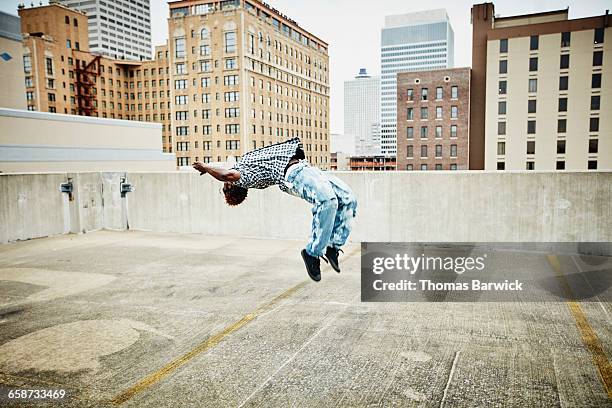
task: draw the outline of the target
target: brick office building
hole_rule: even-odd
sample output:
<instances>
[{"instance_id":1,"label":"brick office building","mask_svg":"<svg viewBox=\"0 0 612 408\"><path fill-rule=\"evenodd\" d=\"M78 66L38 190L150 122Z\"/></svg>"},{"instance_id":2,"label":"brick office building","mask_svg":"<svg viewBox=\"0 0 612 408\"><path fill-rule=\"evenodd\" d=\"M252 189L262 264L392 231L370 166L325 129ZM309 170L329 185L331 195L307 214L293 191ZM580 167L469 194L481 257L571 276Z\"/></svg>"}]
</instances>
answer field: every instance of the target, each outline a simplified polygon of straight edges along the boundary
<instances>
[{"instance_id":1,"label":"brick office building","mask_svg":"<svg viewBox=\"0 0 612 408\"><path fill-rule=\"evenodd\" d=\"M399 73L397 77L397 93L398 97L397 110L397 170L467 170L469 166L469 127L470 105L470 78L471 72L469 68L454 68L437 70Z\"/></svg>"}]
</instances>

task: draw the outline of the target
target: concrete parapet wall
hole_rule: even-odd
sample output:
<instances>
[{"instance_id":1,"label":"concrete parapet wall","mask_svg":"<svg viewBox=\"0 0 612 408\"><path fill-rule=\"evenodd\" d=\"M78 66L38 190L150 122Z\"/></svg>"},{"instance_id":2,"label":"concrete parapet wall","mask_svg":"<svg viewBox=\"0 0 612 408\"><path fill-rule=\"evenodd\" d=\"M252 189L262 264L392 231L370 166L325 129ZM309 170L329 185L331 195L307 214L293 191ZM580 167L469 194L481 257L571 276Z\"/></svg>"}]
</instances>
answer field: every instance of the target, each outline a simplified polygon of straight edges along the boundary
<instances>
[{"instance_id":1,"label":"concrete parapet wall","mask_svg":"<svg viewBox=\"0 0 612 408\"><path fill-rule=\"evenodd\" d=\"M403 241L540 242L612 241L612 172L549 173L427 172L335 172L352 187L359 201L358 216L351 239L355 241ZM0 222L2 229L0 241L5 242L71 232L84 232L100 229L129 229L154 231L292 239L307 239L311 218L308 204L273 187L266 190L251 190L244 204L235 208L226 207L221 191L221 184L206 176L183 172L137 173L74 173L14 175L8 174L0 175ZM59 185L69 179L74 183L72 199L59 191ZM122 199L119 186L124 176L135 188Z\"/></svg>"}]
</instances>

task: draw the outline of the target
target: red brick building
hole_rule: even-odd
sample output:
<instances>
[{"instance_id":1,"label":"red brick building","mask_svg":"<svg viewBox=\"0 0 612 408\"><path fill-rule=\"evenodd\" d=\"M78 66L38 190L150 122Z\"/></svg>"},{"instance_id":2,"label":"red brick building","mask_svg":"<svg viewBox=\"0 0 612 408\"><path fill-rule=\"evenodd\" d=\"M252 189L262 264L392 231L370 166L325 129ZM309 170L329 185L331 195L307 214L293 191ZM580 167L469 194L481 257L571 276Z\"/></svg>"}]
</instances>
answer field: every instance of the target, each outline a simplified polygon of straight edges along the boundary
<instances>
[{"instance_id":1,"label":"red brick building","mask_svg":"<svg viewBox=\"0 0 612 408\"><path fill-rule=\"evenodd\" d=\"M397 170L467 170L469 166L469 128L470 106L470 68L454 68L437 70L399 73L397 77L397 93L398 97L397 108Z\"/></svg>"}]
</instances>

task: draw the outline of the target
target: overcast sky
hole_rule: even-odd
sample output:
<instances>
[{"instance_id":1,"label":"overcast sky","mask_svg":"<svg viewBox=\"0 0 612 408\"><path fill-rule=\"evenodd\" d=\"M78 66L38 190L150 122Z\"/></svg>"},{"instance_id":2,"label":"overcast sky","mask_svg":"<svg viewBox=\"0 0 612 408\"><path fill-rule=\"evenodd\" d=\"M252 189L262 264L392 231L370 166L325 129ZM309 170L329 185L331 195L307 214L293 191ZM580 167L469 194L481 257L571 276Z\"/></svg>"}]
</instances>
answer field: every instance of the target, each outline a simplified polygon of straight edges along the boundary
<instances>
[{"instance_id":1,"label":"overcast sky","mask_svg":"<svg viewBox=\"0 0 612 408\"><path fill-rule=\"evenodd\" d=\"M380 31L384 23L384 15L399 14L435 8L446 8L448 12L455 35L455 67L469 66L471 62L471 39L470 8L474 1L460 0L440 0L425 2L398 0L379 0L375 2L362 0L266 0L269 4L298 22L300 26L326 41L330 44L331 117L330 122L332 133L343 133L343 82L353 78L360 68L367 68L370 73L378 74L380 70L379 54L380 40ZM495 0L495 13L504 16L545 11L570 7L570 19L604 14L606 7L610 8L610 0L584 0L580 1L558 0ZM166 43L168 6L163 0L151 0L151 12L153 45ZM0 10L15 14L19 0L0 0Z\"/></svg>"}]
</instances>

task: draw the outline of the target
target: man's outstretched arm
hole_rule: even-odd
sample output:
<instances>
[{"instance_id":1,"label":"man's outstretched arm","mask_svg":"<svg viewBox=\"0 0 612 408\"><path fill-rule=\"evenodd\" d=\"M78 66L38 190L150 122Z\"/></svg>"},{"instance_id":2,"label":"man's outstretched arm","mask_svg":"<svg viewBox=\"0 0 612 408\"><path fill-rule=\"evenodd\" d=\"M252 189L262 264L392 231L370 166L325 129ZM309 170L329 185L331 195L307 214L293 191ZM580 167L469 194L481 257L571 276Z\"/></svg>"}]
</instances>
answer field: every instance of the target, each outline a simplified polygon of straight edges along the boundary
<instances>
[{"instance_id":1,"label":"man's outstretched arm","mask_svg":"<svg viewBox=\"0 0 612 408\"><path fill-rule=\"evenodd\" d=\"M225 169L211 166L201 162L197 162L193 164L193 168L198 171L199 171L201 175L208 173L209 174L216 179L223 182L234 182L240 180L240 174L237 170L233 169Z\"/></svg>"}]
</instances>

